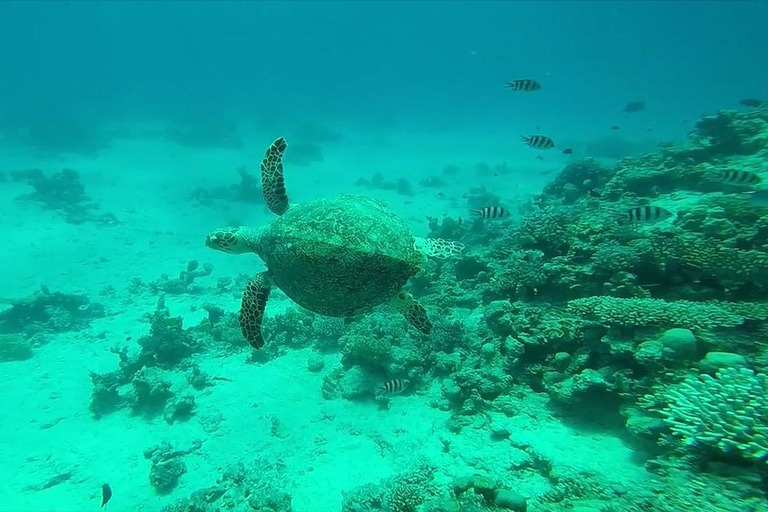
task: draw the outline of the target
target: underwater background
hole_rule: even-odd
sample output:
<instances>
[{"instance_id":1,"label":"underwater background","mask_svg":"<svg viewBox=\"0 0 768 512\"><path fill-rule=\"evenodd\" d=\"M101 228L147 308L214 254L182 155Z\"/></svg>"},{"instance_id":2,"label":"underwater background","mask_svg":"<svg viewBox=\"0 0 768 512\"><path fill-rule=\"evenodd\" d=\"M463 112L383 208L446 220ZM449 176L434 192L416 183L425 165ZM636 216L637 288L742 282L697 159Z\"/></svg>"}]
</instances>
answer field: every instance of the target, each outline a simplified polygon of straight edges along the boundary
<instances>
[{"instance_id":1,"label":"underwater background","mask_svg":"<svg viewBox=\"0 0 768 512\"><path fill-rule=\"evenodd\" d=\"M0 2L0 217L4 238L0 255L0 511L466 512L491 510L604 512L675 511L768 511L768 69L768 2L301 2L29 2ZM360 194L387 203L403 236L389 247L382 276L399 260L399 247L420 247L422 237L452 242L461 253L425 257L403 290L430 318L429 334L413 328L386 296L374 310L345 318L326 317L299 306L275 286L265 307L264 347L255 351L244 339L238 316L249 278L266 268L257 254L232 255L206 247L206 237L221 226L265 227L281 219L266 207L260 165L268 147L285 137L284 178L291 207L343 194ZM306 286L335 286L321 257ZM311 251L323 242L323 230L300 244ZM335 235L355 226L355 216L335 226ZM370 282L348 289L350 303ZM270 268L274 275L291 276L291 268Z\"/></svg>"}]
</instances>

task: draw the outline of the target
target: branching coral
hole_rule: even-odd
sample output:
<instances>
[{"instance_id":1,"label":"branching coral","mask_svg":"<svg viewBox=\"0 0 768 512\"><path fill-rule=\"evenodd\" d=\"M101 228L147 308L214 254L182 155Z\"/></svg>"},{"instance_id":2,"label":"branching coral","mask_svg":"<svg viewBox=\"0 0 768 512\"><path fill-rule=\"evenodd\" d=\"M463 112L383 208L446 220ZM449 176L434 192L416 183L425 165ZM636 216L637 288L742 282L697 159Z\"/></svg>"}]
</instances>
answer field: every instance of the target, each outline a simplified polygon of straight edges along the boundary
<instances>
[{"instance_id":1,"label":"branching coral","mask_svg":"<svg viewBox=\"0 0 768 512\"><path fill-rule=\"evenodd\" d=\"M737 454L745 459L768 460L768 376L745 368L724 368L716 373L716 378L706 374L688 378L680 384L666 391L666 406L661 412L675 435L681 437L687 445L716 449L727 454Z\"/></svg>"}]
</instances>

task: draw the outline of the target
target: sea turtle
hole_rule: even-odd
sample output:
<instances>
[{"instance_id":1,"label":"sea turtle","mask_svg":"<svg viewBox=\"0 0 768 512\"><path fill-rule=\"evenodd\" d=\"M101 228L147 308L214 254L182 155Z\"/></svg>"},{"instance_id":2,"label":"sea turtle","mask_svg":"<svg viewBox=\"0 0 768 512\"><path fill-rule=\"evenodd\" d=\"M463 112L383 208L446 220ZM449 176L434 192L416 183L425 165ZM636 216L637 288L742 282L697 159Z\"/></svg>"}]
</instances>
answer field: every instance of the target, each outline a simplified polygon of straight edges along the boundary
<instances>
[{"instance_id":1,"label":"sea turtle","mask_svg":"<svg viewBox=\"0 0 768 512\"><path fill-rule=\"evenodd\" d=\"M284 182L282 158L287 145L283 138L277 138L267 150L261 165L262 190L268 209L279 217L264 228L230 227L217 229L207 236L205 243L210 248L233 254L255 253L264 261L267 270L252 276L244 290L239 318L242 334L253 348L260 349L265 344L261 329L264 312L272 287L276 286L295 302L308 310L330 317L352 317L369 311L375 306L391 301L417 330L426 335L430 333L432 325L423 306L401 289L410 278L418 273L426 256L446 258L460 254L464 244L437 239L414 238L403 220L388 209L383 202L361 195L343 195L289 206Z\"/></svg>"}]
</instances>

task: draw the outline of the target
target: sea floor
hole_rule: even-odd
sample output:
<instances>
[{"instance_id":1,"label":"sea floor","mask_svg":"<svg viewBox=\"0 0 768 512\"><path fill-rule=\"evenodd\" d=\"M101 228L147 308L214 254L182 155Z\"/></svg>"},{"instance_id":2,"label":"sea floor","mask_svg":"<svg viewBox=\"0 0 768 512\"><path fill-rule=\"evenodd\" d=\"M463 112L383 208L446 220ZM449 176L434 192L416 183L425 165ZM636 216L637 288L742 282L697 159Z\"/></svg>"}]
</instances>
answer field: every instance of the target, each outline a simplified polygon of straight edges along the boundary
<instances>
[{"instance_id":1,"label":"sea floor","mask_svg":"<svg viewBox=\"0 0 768 512\"><path fill-rule=\"evenodd\" d=\"M98 510L102 483L109 482L114 492L109 511L154 511L196 490L214 484L223 467L238 462L264 461L282 468L279 486L292 495L294 512L339 511L343 492L407 469L423 456L438 468L436 479L445 481L483 467L493 471L509 467L516 454L512 442L527 445L563 467L590 472L607 481L646 482L649 478L633 450L611 434L578 431L552 415L543 396L531 394L521 399L520 415L490 419L511 433L510 440L490 442L488 429L467 427L458 436L445 429L450 414L432 406L440 392L437 387L395 397L386 411L375 404L322 399L322 377L338 364L338 355L325 355L325 369L318 374L307 371L308 350L296 350L264 364L247 363L245 354L197 357L195 361L209 375L225 378L196 396L197 414L188 421L168 425L161 416L149 419L122 410L95 420L89 410L92 387L88 373L113 371L118 364L114 346L138 349L134 341L148 331L142 316L153 311L158 296L128 292L132 279L153 280L162 274L177 275L190 260L214 264L213 274L199 280L211 288L220 277L254 273L262 267L254 257L218 254L202 246L206 232L235 218L256 225L268 222L270 214L256 203L193 207L186 197L194 186L235 183L240 164L255 172L260 151L191 154L150 142L130 141L99 157L43 159L11 151L0 165L0 171L40 168L49 174L67 166L80 172L88 195L122 222L115 226L66 224L56 212L16 198L31 191L24 183L4 182L0 188L4 242L0 262L4 270L0 303L30 296L42 286L66 293L82 293L105 306L108 316L93 322L87 330L49 336L28 361L0 363L3 393L0 402L0 510L69 511ZM514 167L514 155L480 151L465 139L432 143L427 153L412 135L406 148L382 158L382 146L333 148L315 168L287 169L290 195L297 201L340 192L361 192L383 199L412 224L415 234L426 234L426 216L467 214L460 196L471 187L487 186L512 203L540 190L544 180L537 172L563 165L558 159ZM181 450L201 444L184 459L188 470L173 493L158 497L148 480L149 464L142 451L165 440ZM429 177L451 164L472 170L477 154L485 154L488 165L507 160L516 172L500 177L479 176L469 170L449 178L441 191L454 201L436 196L436 190L419 188L415 169ZM172 316L182 315L189 326L203 319L202 303L214 302L232 312L238 307L236 296L183 295L167 297ZM370 190L353 186L354 181L379 171L389 179L410 178L416 195L407 198L389 190ZM529 496L540 493L545 484L538 475L516 482L516 491Z\"/></svg>"}]
</instances>

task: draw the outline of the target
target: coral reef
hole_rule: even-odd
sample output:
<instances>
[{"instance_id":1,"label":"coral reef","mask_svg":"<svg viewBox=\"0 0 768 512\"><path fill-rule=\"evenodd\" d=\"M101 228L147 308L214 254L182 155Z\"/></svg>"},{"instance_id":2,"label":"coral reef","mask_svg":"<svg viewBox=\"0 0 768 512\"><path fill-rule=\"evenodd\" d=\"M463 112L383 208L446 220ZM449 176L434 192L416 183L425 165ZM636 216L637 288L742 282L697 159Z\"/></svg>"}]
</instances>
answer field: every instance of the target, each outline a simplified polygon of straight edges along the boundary
<instances>
[{"instance_id":1,"label":"coral reef","mask_svg":"<svg viewBox=\"0 0 768 512\"><path fill-rule=\"evenodd\" d=\"M40 291L30 298L13 300L9 301L10 307L0 313L0 333L24 333L28 338L42 332L51 332L56 333L72 331L79 331L87 328L92 320L106 316L106 311L102 304L94 302L84 295L59 292L51 292L47 286L41 286Z\"/></svg>"},{"instance_id":2,"label":"coral reef","mask_svg":"<svg viewBox=\"0 0 768 512\"><path fill-rule=\"evenodd\" d=\"M65 169L47 177L39 168L25 171L16 171L11 173L11 179L18 182L25 182L33 188L34 192L19 197L18 200L30 201L40 203L45 209L58 211L63 214L66 222L73 224L81 224L87 222L91 222L106 226L118 224L117 218L112 213L104 213L98 214L99 206L90 199L85 193L85 189L77 172L70 169Z\"/></svg>"}]
</instances>

